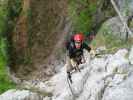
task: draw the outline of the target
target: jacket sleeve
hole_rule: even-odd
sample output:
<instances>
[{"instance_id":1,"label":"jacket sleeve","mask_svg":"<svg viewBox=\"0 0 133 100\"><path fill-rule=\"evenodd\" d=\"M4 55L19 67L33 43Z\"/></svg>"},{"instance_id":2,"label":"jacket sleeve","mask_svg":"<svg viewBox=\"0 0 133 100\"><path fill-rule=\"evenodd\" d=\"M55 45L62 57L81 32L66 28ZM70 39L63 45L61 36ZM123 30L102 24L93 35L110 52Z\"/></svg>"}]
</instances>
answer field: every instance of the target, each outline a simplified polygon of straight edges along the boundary
<instances>
[{"instance_id":1,"label":"jacket sleeve","mask_svg":"<svg viewBox=\"0 0 133 100\"><path fill-rule=\"evenodd\" d=\"M91 51L91 47L85 43L83 43L83 45L84 49L86 49L89 53Z\"/></svg>"},{"instance_id":2,"label":"jacket sleeve","mask_svg":"<svg viewBox=\"0 0 133 100\"><path fill-rule=\"evenodd\" d=\"M71 43L69 43L67 50L67 54L71 59L73 55L73 44Z\"/></svg>"}]
</instances>

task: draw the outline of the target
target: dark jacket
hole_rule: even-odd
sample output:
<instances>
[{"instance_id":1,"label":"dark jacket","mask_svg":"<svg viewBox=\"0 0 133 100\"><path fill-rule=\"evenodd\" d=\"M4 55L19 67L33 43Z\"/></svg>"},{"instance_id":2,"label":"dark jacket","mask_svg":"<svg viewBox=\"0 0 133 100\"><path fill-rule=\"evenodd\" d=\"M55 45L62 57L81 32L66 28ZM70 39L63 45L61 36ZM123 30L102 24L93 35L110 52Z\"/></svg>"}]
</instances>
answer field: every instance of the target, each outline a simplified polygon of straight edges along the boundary
<instances>
[{"instance_id":1,"label":"dark jacket","mask_svg":"<svg viewBox=\"0 0 133 100\"><path fill-rule=\"evenodd\" d=\"M86 44L83 42L80 49L76 49L74 42L75 41L70 41L69 43L68 41L67 48L68 52L68 56L71 58L74 58L79 57L83 55L83 49L86 49L89 53L91 49L87 44Z\"/></svg>"}]
</instances>

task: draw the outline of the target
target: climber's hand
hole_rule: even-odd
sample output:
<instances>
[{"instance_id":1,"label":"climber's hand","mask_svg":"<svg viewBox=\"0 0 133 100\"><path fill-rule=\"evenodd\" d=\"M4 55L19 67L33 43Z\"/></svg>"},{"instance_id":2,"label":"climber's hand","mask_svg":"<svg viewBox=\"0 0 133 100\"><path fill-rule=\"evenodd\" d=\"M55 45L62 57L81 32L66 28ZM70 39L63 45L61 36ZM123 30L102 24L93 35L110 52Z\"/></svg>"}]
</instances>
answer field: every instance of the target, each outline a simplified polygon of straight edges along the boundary
<instances>
[{"instance_id":1,"label":"climber's hand","mask_svg":"<svg viewBox=\"0 0 133 100\"><path fill-rule=\"evenodd\" d=\"M71 63L73 67L77 66L77 62L76 62L72 59L70 59Z\"/></svg>"},{"instance_id":2,"label":"climber's hand","mask_svg":"<svg viewBox=\"0 0 133 100\"><path fill-rule=\"evenodd\" d=\"M95 55L96 54L94 50L91 50L90 53L91 55Z\"/></svg>"},{"instance_id":3,"label":"climber's hand","mask_svg":"<svg viewBox=\"0 0 133 100\"><path fill-rule=\"evenodd\" d=\"M86 63L86 61L84 57L83 57L81 61L81 64Z\"/></svg>"}]
</instances>

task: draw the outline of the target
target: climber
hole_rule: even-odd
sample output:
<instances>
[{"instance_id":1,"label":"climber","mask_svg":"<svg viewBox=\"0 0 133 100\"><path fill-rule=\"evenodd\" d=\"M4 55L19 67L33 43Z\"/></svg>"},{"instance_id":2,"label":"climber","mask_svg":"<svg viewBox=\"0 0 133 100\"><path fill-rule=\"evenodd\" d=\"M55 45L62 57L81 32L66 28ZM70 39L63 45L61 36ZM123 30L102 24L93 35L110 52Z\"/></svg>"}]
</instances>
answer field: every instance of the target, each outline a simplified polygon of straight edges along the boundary
<instances>
[{"instance_id":1,"label":"climber","mask_svg":"<svg viewBox=\"0 0 133 100\"><path fill-rule=\"evenodd\" d=\"M67 70L67 74L68 78L72 84L71 73L71 71L74 69L79 71L80 73L80 69L78 67L79 64L85 63L85 59L83 55L83 49L85 49L89 52L91 51L91 47L84 43L84 37L83 33L78 33L74 35L73 35L70 41L69 40L66 46L67 52L66 66Z\"/></svg>"}]
</instances>

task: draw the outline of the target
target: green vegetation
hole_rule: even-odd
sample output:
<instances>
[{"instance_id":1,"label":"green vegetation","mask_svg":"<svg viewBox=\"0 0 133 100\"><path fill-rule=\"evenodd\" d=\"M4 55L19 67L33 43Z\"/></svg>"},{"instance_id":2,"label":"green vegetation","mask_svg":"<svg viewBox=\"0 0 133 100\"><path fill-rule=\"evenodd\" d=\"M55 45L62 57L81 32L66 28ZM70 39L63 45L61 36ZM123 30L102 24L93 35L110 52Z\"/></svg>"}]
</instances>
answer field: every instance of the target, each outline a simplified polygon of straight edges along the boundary
<instances>
[{"instance_id":1,"label":"green vegetation","mask_svg":"<svg viewBox=\"0 0 133 100\"><path fill-rule=\"evenodd\" d=\"M86 34L87 32L87 34L93 30L94 19L95 21L94 17L98 8L97 9L98 5L98 2L95 0L82 0L76 1L77 0L72 0L68 2L70 3L69 7L69 17L70 15L73 22L73 27L74 31L78 32L82 32ZM95 40L92 41L91 44L94 48L101 46L103 46L105 45L108 50L107 51L107 52L111 52L112 53L119 49L120 48L130 48L130 46L131 46L133 42L132 39L130 39L127 41L126 42L122 39L120 39L120 38L113 35L112 34L112 33L109 28L105 27L106 26L105 24L103 29L103 26L101 31L100 29L97 35L96 34ZM109 2L103 1L103 5L101 2L102 5L101 6L103 11L105 15L105 20L107 16L114 16L115 14L115 12L109 4ZM132 23L130 23L130 26L132 26ZM89 43L88 41L85 42ZM105 8L107 9L104 9Z\"/></svg>"},{"instance_id":2,"label":"green vegetation","mask_svg":"<svg viewBox=\"0 0 133 100\"><path fill-rule=\"evenodd\" d=\"M19 16L22 9L21 3L22 5L22 0L9 0L8 3L8 13L10 14L8 14L10 18L10 19L14 19Z\"/></svg>"},{"instance_id":3,"label":"green vegetation","mask_svg":"<svg viewBox=\"0 0 133 100\"><path fill-rule=\"evenodd\" d=\"M117 50L121 48L125 48L129 49L133 43L133 39L131 38L128 39L128 41L123 41L125 40L121 39L118 37L114 35L113 36L113 32L112 34L109 29L105 28L103 28L103 29L99 31L99 32L96 36L94 40L92 41L91 45L95 48L96 48L100 46L106 46L107 50L107 53L113 53L117 51Z\"/></svg>"},{"instance_id":4,"label":"green vegetation","mask_svg":"<svg viewBox=\"0 0 133 100\"><path fill-rule=\"evenodd\" d=\"M0 4L1 4L0 9L0 94L11 88L14 88L15 86L11 80L9 78L7 71L8 58L9 56L7 54L7 40L6 36L9 30L7 30L8 28L8 20L9 10L7 6L8 1L7 0L5 1L1 1Z\"/></svg>"},{"instance_id":5,"label":"green vegetation","mask_svg":"<svg viewBox=\"0 0 133 100\"><path fill-rule=\"evenodd\" d=\"M70 15L73 22L74 31L75 30L79 32L85 32L83 33L88 32L91 30L94 16L93 15L95 14L96 10L96 1L93 1L93 2L90 0L91 1L87 0L81 0L79 1L73 0L70 1L69 10L69 15Z\"/></svg>"},{"instance_id":6,"label":"green vegetation","mask_svg":"<svg viewBox=\"0 0 133 100\"><path fill-rule=\"evenodd\" d=\"M5 40L3 39L1 39L0 44L0 94L11 88L14 88L15 86L9 78L7 74L7 56L5 50L6 45L5 44Z\"/></svg>"}]
</instances>

